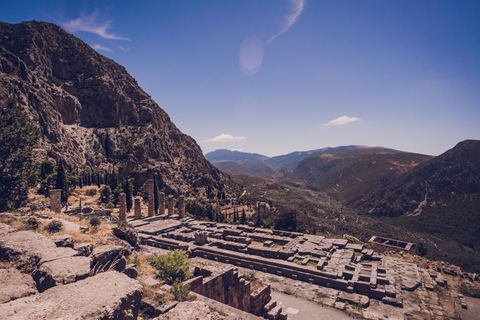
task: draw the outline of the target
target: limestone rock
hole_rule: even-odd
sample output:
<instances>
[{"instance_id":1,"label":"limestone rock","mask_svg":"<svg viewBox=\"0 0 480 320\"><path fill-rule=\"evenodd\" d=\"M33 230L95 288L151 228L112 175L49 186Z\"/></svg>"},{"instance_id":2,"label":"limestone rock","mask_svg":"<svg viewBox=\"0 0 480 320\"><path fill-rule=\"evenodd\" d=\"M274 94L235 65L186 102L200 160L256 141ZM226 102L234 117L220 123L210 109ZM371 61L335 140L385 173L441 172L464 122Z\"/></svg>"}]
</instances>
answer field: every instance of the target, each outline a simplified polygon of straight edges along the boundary
<instances>
[{"instance_id":1,"label":"limestone rock","mask_svg":"<svg viewBox=\"0 0 480 320\"><path fill-rule=\"evenodd\" d=\"M136 281L121 273L115 272L106 272L83 280L62 286L54 287L42 293L12 301L0 305L0 319L42 319L46 320L69 319L86 319L119 320L136 319L139 311L142 294L142 286Z\"/></svg>"},{"instance_id":2,"label":"limestone rock","mask_svg":"<svg viewBox=\"0 0 480 320\"><path fill-rule=\"evenodd\" d=\"M93 273L96 273L106 271L110 269L113 269L120 272L124 271L126 266L126 260L124 256L129 254L129 251L124 248L120 246L110 245L106 245L95 248L92 253L93 265Z\"/></svg>"},{"instance_id":3,"label":"limestone rock","mask_svg":"<svg viewBox=\"0 0 480 320\"><path fill-rule=\"evenodd\" d=\"M38 291L42 292L54 286L62 285L78 281L79 280L84 279L89 276L91 269L92 259L88 257L76 256L60 259L59 259L43 263L33 274L33 278L37 284Z\"/></svg>"},{"instance_id":4,"label":"limestone rock","mask_svg":"<svg viewBox=\"0 0 480 320\"><path fill-rule=\"evenodd\" d=\"M65 247L74 248L74 240L72 236L68 235L60 235L56 236L53 236L49 237L56 245L58 247Z\"/></svg>"},{"instance_id":5,"label":"limestone rock","mask_svg":"<svg viewBox=\"0 0 480 320\"><path fill-rule=\"evenodd\" d=\"M16 232L19 231L6 224L2 223L0 223L0 238L9 233Z\"/></svg>"},{"instance_id":6,"label":"limestone rock","mask_svg":"<svg viewBox=\"0 0 480 320\"><path fill-rule=\"evenodd\" d=\"M0 256L2 260L11 261L16 261L16 268L23 268L27 272L33 272L40 261L41 263L75 255L75 251L70 248L58 248L53 241L42 235L31 231L21 231L17 232L12 232L2 236L2 241L0 241Z\"/></svg>"},{"instance_id":7,"label":"limestone rock","mask_svg":"<svg viewBox=\"0 0 480 320\"><path fill-rule=\"evenodd\" d=\"M141 184L154 172L162 178L162 184L167 190L181 195L198 186L207 184L215 189L220 181L226 182L227 176L205 159L200 148L194 139L180 131L165 112L140 87L134 78L120 65L98 53L84 42L54 24L34 21L15 24L0 22L0 83L1 99L15 98L28 114L31 121L39 127L42 136L38 151L40 160L47 158L47 150L54 150L70 168L98 167L111 168L112 159L125 159L122 175L134 171L138 172L137 181ZM151 163L154 158L154 163L142 168L142 165Z\"/></svg>"},{"instance_id":8,"label":"limestone rock","mask_svg":"<svg viewBox=\"0 0 480 320\"><path fill-rule=\"evenodd\" d=\"M138 247L139 244L137 232L132 228L119 227L115 227L114 229L113 227L113 234L119 238L126 241L131 245L134 247Z\"/></svg>"},{"instance_id":9,"label":"limestone rock","mask_svg":"<svg viewBox=\"0 0 480 320\"><path fill-rule=\"evenodd\" d=\"M16 269L12 268L10 269L0 269L0 304L6 302L38 293L35 282L31 276L27 274L24 274Z\"/></svg>"},{"instance_id":10,"label":"limestone rock","mask_svg":"<svg viewBox=\"0 0 480 320\"><path fill-rule=\"evenodd\" d=\"M93 251L93 244L89 243L82 243L78 244L74 244L74 250L78 251L76 255L81 256L85 256L87 257L91 255Z\"/></svg>"},{"instance_id":11,"label":"limestone rock","mask_svg":"<svg viewBox=\"0 0 480 320\"><path fill-rule=\"evenodd\" d=\"M130 264L126 266L124 272L126 275L133 279L137 279L138 273L137 269L135 264Z\"/></svg>"}]
</instances>

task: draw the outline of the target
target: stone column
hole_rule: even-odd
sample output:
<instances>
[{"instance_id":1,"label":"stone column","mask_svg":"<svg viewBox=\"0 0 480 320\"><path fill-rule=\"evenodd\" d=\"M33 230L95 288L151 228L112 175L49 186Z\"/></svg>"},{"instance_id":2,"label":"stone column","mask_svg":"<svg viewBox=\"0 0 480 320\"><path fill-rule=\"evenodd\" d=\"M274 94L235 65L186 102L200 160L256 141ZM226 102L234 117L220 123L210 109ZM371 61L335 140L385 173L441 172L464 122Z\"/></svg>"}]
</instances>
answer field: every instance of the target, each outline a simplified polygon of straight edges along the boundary
<instances>
[{"instance_id":1,"label":"stone column","mask_svg":"<svg viewBox=\"0 0 480 320\"><path fill-rule=\"evenodd\" d=\"M168 215L173 215L174 213L174 199L173 195L169 195L168 198Z\"/></svg>"},{"instance_id":2,"label":"stone column","mask_svg":"<svg viewBox=\"0 0 480 320\"><path fill-rule=\"evenodd\" d=\"M140 198L135 198L134 201L134 219L140 219L142 218L141 209L141 205Z\"/></svg>"},{"instance_id":3,"label":"stone column","mask_svg":"<svg viewBox=\"0 0 480 320\"><path fill-rule=\"evenodd\" d=\"M159 195L159 205L158 214L161 215L165 214L165 196L164 192L160 192Z\"/></svg>"},{"instance_id":4,"label":"stone column","mask_svg":"<svg viewBox=\"0 0 480 320\"><path fill-rule=\"evenodd\" d=\"M179 215L181 218L185 217L185 198L182 194L179 198Z\"/></svg>"},{"instance_id":5,"label":"stone column","mask_svg":"<svg viewBox=\"0 0 480 320\"><path fill-rule=\"evenodd\" d=\"M119 196L119 219L125 221L126 219L126 194L124 193L120 193Z\"/></svg>"},{"instance_id":6,"label":"stone column","mask_svg":"<svg viewBox=\"0 0 480 320\"><path fill-rule=\"evenodd\" d=\"M61 194L62 190L60 189L52 189L50 191L49 189L50 204L50 210L56 213L61 213Z\"/></svg>"},{"instance_id":7,"label":"stone column","mask_svg":"<svg viewBox=\"0 0 480 320\"><path fill-rule=\"evenodd\" d=\"M153 185L154 180L153 179L149 179L148 181L147 179L148 199L148 216L150 217L154 216L154 183Z\"/></svg>"}]
</instances>

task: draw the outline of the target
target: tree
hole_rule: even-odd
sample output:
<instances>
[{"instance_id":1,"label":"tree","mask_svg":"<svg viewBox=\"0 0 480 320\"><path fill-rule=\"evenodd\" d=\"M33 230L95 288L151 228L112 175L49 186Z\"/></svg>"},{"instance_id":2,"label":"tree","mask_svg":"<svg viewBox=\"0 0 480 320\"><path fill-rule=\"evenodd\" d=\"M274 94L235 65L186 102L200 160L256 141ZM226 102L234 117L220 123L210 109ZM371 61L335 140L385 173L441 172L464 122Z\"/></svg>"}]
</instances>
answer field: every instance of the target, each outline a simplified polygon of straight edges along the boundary
<instances>
[{"instance_id":1,"label":"tree","mask_svg":"<svg viewBox=\"0 0 480 320\"><path fill-rule=\"evenodd\" d=\"M61 202L65 204L68 200L69 191L68 188L67 175L62 161L60 160L58 165L57 168L57 175L55 187L57 189L63 190L61 192Z\"/></svg>"},{"instance_id":2,"label":"tree","mask_svg":"<svg viewBox=\"0 0 480 320\"><path fill-rule=\"evenodd\" d=\"M245 224L246 220L246 215L245 208L243 208L242 214L240 219L241 223L241 224Z\"/></svg>"},{"instance_id":3,"label":"tree","mask_svg":"<svg viewBox=\"0 0 480 320\"><path fill-rule=\"evenodd\" d=\"M1 100L5 97L0 96L0 212L22 206L26 202L29 188L36 184L37 174L34 158L34 153L33 149L36 145L40 136L38 128L29 122L28 118L24 111L17 103L15 99Z\"/></svg>"},{"instance_id":4,"label":"tree","mask_svg":"<svg viewBox=\"0 0 480 320\"><path fill-rule=\"evenodd\" d=\"M159 192L157 183L156 178L154 173L153 177L154 191L154 209L155 215L158 214L159 204Z\"/></svg>"},{"instance_id":5,"label":"tree","mask_svg":"<svg viewBox=\"0 0 480 320\"><path fill-rule=\"evenodd\" d=\"M125 184L124 188L126 196L126 206L127 212L130 212L133 206L132 188L132 184L131 180L127 178L126 180L125 178Z\"/></svg>"},{"instance_id":6,"label":"tree","mask_svg":"<svg viewBox=\"0 0 480 320\"><path fill-rule=\"evenodd\" d=\"M274 228L279 230L292 231L296 231L297 227L297 213L295 210L289 209L281 209L275 222L275 224Z\"/></svg>"},{"instance_id":7,"label":"tree","mask_svg":"<svg viewBox=\"0 0 480 320\"><path fill-rule=\"evenodd\" d=\"M185 281L191 277L191 273L189 270L189 263L188 256L186 252L182 250L173 250L175 251L170 251L165 255L159 256L155 255L148 261L152 266L158 270L156 277L170 285L181 282Z\"/></svg>"},{"instance_id":8,"label":"tree","mask_svg":"<svg viewBox=\"0 0 480 320\"><path fill-rule=\"evenodd\" d=\"M104 185L100 190L100 201L103 203L109 203L112 195L112 191L110 187L108 185Z\"/></svg>"}]
</instances>

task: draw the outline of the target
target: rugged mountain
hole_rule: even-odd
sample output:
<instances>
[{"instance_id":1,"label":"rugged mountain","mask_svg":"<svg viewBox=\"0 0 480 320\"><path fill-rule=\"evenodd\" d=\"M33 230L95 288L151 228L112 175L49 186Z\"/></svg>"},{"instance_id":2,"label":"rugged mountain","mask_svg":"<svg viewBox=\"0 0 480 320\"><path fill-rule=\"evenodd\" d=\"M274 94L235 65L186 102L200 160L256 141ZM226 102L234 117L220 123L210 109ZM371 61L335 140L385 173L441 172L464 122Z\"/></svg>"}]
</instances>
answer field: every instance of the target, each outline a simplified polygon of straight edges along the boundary
<instances>
[{"instance_id":1,"label":"rugged mountain","mask_svg":"<svg viewBox=\"0 0 480 320\"><path fill-rule=\"evenodd\" d=\"M300 162L292 174L288 176L289 180L305 182L315 187L321 191L327 192L347 204L351 203L361 197L366 193L373 189L387 186L399 176L423 162L431 158L431 156L410 153L379 147L364 147L343 151L321 154L307 158Z\"/></svg>"},{"instance_id":2,"label":"rugged mountain","mask_svg":"<svg viewBox=\"0 0 480 320\"><path fill-rule=\"evenodd\" d=\"M285 178L296 168L297 164L304 159L315 155L353 149L364 148L359 146L342 146L338 147L330 147L307 151L296 151L291 153L270 158L256 153L248 153L221 149L206 154L205 157L213 164L222 170L232 173L264 178L277 179Z\"/></svg>"},{"instance_id":3,"label":"rugged mountain","mask_svg":"<svg viewBox=\"0 0 480 320\"><path fill-rule=\"evenodd\" d=\"M241 162L249 160L253 160L257 161L262 162L269 158L269 157L255 153L249 153L237 151L233 151L225 149L219 149L208 153L204 155L206 159L213 163L224 161L232 161Z\"/></svg>"},{"instance_id":4,"label":"rugged mountain","mask_svg":"<svg viewBox=\"0 0 480 320\"><path fill-rule=\"evenodd\" d=\"M220 149L207 153L205 156L210 162L218 168L229 173L241 174L249 176L267 178L274 178L276 171L263 162L269 157L255 153L250 153L235 151L224 149Z\"/></svg>"},{"instance_id":5,"label":"rugged mountain","mask_svg":"<svg viewBox=\"0 0 480 320\"><path fill-rule=\"evenodd\" d=\"M401 177L392 184L386 188L379 188L367 194L355 203L355 207L361 212L379 216L396 217L389 220L410 230L426 232L447 239L453 240L477 249L480 245L480 217L478 208L480 208L480 140L465 140L441 155L419 165Z\"/></svg>"},{"instance_id":6,"label":"rugged mountain","mask_svg":"<svg viewBox=\"0 0 480 320\"><path fill-rule=\"evenodd\" d=\"M319 149L307 151L297 151L284 155L276 156L265 160L265 163L275 168L287 168L293 171L299 163L304 159L315 155L335 152L355 149L363 147L351 145L350 146L330 147Z\"/></svg>"},{"instance_id":7,"label":"rugged mountain","mask_svg":"<svg viewBox=\"0 0 480 320\"><path fill-rule=\"evenodd\" d=\"M16 24L0 23L0 100L15 98L27 113L31 121L41 129L41 142L37 151L39 160L51 157L64 160L71 169L80 169L85 167L102 168L115 166L123 176L130 172L144 179L157 171L164 187L183 193L195 186L207 184L221 186L225 176L205 159L195 140L181 132L170 120L169 116L138 85L134 78L129 75L124 67L98 53L85 43L54 24L33 21Z\"/></svg>"}]
</instances>

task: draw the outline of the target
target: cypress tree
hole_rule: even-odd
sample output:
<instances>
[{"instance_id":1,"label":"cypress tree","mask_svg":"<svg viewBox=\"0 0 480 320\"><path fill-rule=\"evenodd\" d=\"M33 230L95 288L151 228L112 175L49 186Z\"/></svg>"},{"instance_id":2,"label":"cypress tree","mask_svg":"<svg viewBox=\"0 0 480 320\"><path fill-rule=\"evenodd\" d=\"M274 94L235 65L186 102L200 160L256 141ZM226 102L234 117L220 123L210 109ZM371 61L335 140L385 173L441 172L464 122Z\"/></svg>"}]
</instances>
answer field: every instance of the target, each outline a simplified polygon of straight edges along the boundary
<instances>
[{"instance_id":1,"label":"cypress tree","mask_svg":"<svg viewBox=\"0 0 480 320\"><path fill-rule=\"evenodd\" d=\"M153 175L154 193L154 210L156 216L158 214L159 204L159 192L157 183L155 174Z\"/></svg>"},{"instance_id":2,"label":"cypress tree","mask_svg":"<svg viewBox=\"0 0 480 320\"><path fill-rule=\"evenodd\" d=\"M124 180L126 181L124 189L126 196L126 203L127 211L130 212L131 208L132 210L133 204L132 189L131 182L128 178L128 177Z\"/></svg>"},{"instance_id":3,"label":"cypress tree","mask_svg":"<svg viewBox=\"0 0 480 320\"><path fill-rule=\"evenodd\" d=\"M243 208L242 215L241 214L241 219L240 219L242 224L245 224L246 220L246 215L245 208Z\"/></svg>"},{"instance_id":4,"label":"cypress tree","mask_svg":"<svg viewBox=\"0 0 480 320\"><path fill-rule=\"evenodd\" d=\"M68 187L67 178L64 166L63 167L63 163L60 159L57 169L57 176L55 188L57 189L61 189L62 190L61 195L61 202L65 204L68 200Z\"/></svg>"}]
</instances>

